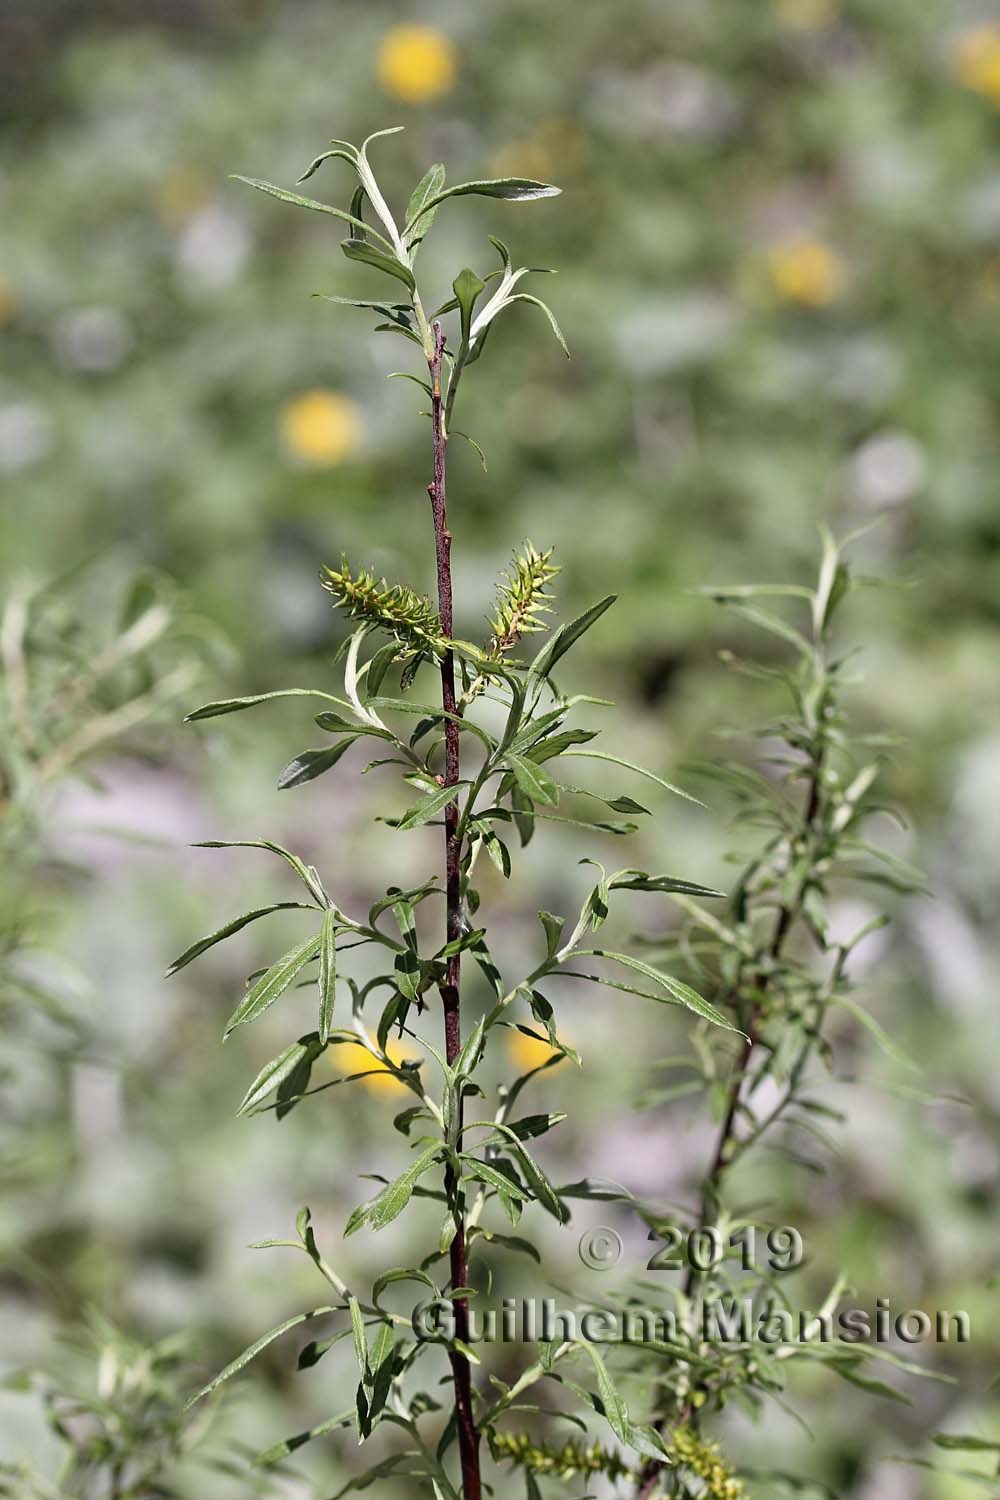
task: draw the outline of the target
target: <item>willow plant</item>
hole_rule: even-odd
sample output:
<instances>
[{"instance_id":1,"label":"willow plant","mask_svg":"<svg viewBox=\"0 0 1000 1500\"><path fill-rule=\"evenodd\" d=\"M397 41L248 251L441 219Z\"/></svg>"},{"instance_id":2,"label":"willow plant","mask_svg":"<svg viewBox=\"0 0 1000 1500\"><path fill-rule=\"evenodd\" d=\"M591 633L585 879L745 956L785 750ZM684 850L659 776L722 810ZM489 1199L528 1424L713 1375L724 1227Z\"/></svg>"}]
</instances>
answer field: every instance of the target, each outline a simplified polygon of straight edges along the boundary
<instances>
[{"instance_id":1,"label":"willow plant","mask_svg":"<svg viewBox=\"0 0 1000 1500\"><path fill-rule=\"evenodd\" d=\"M342 1415L269 1449L260 1461L274 1463L309 1440L353 1421L363 1441L385 1422L405 1432L407 1442L356 1481L360 1486L394 1474L420 1483L436 1496L478 1500L483 1491L481 1437L493 1437L506 1411L531 1409L531 1388L547 1375L566 1384L563 1367L577 1356L590 1369L596 1389L571 1386L609 1421L619 1440L661 1459L668 1451L655 1431L635 1429L595 1347L574 1341L542 1348L513 1385L473 1383L468 1301L485 1282L479 1263L490 1244L518 1246L499 1226L516 1224L525 1206L536 1205L564 1225L571 1211L528 1147L563 1118L555 1112L518 1116L515 1108L538 1067L502 1086L494 1104L466 1109L483 1094L483 1056L502 1028L516 1025L551 1045L554 1062L569 1054L545 989L548 979L567 975L684 1008L706 1023L732 1025L690 985L640 958L597 946L592 935L605 922L613 894L681 892L706 900L716 893L685 880L626 867L609 874L595 860L596 880L575 922L541 911L539 952L525 975L505 978L494 958L475 880L483 857L510 878L512 835L526 845L540 820L575 822L602 834L627 835L645 808L627 793L584 790L561 778L582 761L612 764L675 792L659 775L592 746L598 731L577 723L576 711L601 703L588 695L566 696L555 679L567 654L615 601L611 595L549 633L536 654L525 654L530 637L546 631L556 570L551 552L524 545L499 577L495 606L481 642L457 638L454 627L447 462L459 389L501 316L519 304L542 311L562 347L563 336L549 307L519 287L529 270L515 266L504 242L490 238L500 265L481 274L464 267L453 279L453 297L428 313L416 280L417 254L442 208L466 194L516 202L552 198L559 189L520 177L446 185L444 166L433 165L416 186L402 221L393 215L368 160L371 137L359 148L337 140L308 167L307 178L325 163L345 163L356 183L346 210L252 179L240 179L289 204L333 216L349 227L340 247L347 258L392 283L388 296L328 299L373 313L379 327L419 351L427 377L407 371L429 400L428 487L437 581L436 603L345 560L322 575L334 606L355 624L344 658L343 694L313 691L324 704L315 721L329 740L296 756L280 775L279 787L297 788L332 770L352 743L369 739L415 801L385 820L404 836L431 824L442 831L439 851L423 882L405 890L391 885L363 917L343 909L336 869L326 875L271 840L238 841L270 850L289 866L301 886L299 901L277 900L231 921L181 954L175 970L256 919L288 906L301 907L307 936L251 981L225 1028L228 1038L315 975L317 1021L263 1068L247 1090L242 1112L271 1111L279 1120L309 1094L311 1069L330 1047L362 1044L374 1070L388 1071L413 1097L393 1123L410 1142L410 1154L397 1176L349 1216L344 1233L384 1229L418 1196L444 1202L444 1223L418 1265L385 1272L367 1292L349 1286L316 1240L308 1207L299 1216L295 1241L332 1289L332 1299L267 1333L205 1388L214 1389L282 1332L320 1317L343 1320L337 1333L306 1346L299 1363L314 1364L338 1338L353 1336L359 1375L355 1395ZM382 1300L391 1282L408 1279L429 1288L451 1308L452 1326L422 1337ZM416 1384L426 1357L448 1358L452 1411L442 1427L435 1402ZM290 689L209 704L189 717L201 720L311 690ZM445 921L429 952L418 928L418 908L443 897ZM385 968L362 984L351 974L351 954L361 947L382 954ZM389 1042L391 1033L418 1043L430 1062L398 1060ZM419 1018L440 1001L444 1049L434 1046ZM474 985L462 968L465 957L480 971Z\"/></svg>"},{"instance_id":2,"label":"willow plant","mask_svg":"<svg viewBox=\"0 0 1000 1500\"><path fill-rule=\"evenodd\" d=\"M888 895L921 889L920 873L872 840L872 818L894 812L877 793L887 738L853 730L843 700L854 678L853 652L838 653L833 640L840 609L858 585L838 544L825 532L816 585L736 586L707 592L791 652L790 665L744 661L724 652L730 667L784 694L787 707L758 730L761 763L728 761L692 767L735 800L740 843L731 856L739 870L725 909L711 909L691 893L675 893L683 918L652 950L659 961L675 963L732 1023L738 1036L703 1027L692 1034L692 1049L670 1059L665 1080L646 1099L651 1106L694 1097L715 1110L718 1130L690 1212L634 1203L660 1245L647 1270L670 1275L663 1306L672 1314L671 1337L638 1340L617 1353L632 1362L627 1378L652 1396L653 1422L669 1449L669 1464L653 1456L624 1473L620 1451L568 1446L562 1465L623 1480L634 1499L741 1500L749 1477L761 1481L756 1494L834 1492L778 1469L757 1472L725 1457L704 1430L730 1401L755 1416L768 1401L783 1401L790 1363L808 1359L873 1395L905 1400L897 1389L865 1372L874 1359L923 1376L929 1371L868 1341L859 1327L841 1326L836 1316L847 1282L840 1277L816 1312L798 1319L781 1276L803 1263L800 1232L782 1224L780 1204L743 1206L751 1198L740 1169L765 1144L804 1168L821 1169L840 1115L824 1098L824 1082L837 1065L832 1023L837 1013L862 1026L897 1063L910 1062L855 994L852 954L890 915L877 909L854 933L837 932L832 903L861 882ZM530 1471L548 1472L546 1448L507 1440L506 1457ZM651 1277L641 1295L626 1287L619 1300L636 1311L650 1308ZM773 601L791 606L783 615L773 611Z\"/></svg>"}]
</instances>

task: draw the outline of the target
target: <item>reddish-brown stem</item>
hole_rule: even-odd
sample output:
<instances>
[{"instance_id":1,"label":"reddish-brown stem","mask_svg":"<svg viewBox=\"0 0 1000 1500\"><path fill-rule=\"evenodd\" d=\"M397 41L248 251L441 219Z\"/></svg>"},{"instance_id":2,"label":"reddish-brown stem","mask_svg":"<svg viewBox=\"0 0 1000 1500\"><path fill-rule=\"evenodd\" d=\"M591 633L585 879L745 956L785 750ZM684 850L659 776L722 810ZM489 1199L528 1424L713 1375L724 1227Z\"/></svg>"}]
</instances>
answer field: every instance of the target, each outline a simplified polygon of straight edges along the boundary
<instances>
[{"instance_id":1,"label":"reddish-brown stem","mask_svg":"<svg viewBox=\"0 0 1000 1500\"><path fill-rule=\"evenodd\" d=\"M445 339L439 323L433 326L434 354L429 362L433 443L433 481L428 485L434 525L439 612L443 636L453 638L451 551L452 536L448 528L446 500L446 465L447 433L445 427L441 376ZM479 1437L474 1418L470 1363L458 1350L450 1351L464 1500L481 1500ZM446 935L449 942L462 935L461 843L457 799L445 811ZM460 761L454 654L448 649L440 661L442 707L449 716L444 723L445 751L444 786L454 785L459 781ZM461 1050L460 990L460 954L449 959L444 983L440 986L443 999L446 1061L453 1065ZM467 1286L466 1240L461 1206L458 1202L458 1186L451 1168L447 1169L446 1190L455 1212L456 1230L450 1246L450 1273L453 1290ZM469 1342L468 1304L464 1293L454 1303L455 1334L464 1344Z\"/></svg>"}]
</instances>

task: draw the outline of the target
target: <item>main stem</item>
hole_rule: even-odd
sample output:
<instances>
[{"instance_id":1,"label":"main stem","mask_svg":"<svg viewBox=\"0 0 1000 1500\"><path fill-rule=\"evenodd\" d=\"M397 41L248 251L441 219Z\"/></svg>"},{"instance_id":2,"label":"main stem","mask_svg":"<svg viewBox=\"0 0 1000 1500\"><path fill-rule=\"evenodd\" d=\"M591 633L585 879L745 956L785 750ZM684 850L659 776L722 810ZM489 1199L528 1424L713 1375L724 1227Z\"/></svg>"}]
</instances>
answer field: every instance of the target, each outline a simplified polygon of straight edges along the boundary
<instances>
[{"instance_id":1,"label":"main stem","mask_svg":"<svg viewBox=\"0 0 1000 1500\"><path fill-rule=\"evenodd\" d=\"M434 524L439 611L443 637L453 639L451 548L452 537L448 527L446 501L446 466L447 440L441 380L445 338L439 323L433 325L433 353L429 360L433 446L433 480L428 487ZM455 1396L455 1408L464 1500L481 1500L479 1437L474 1418L470 1362L454 1348L449 1352ZM446 906L446 933L449 943L461 936L462 927L461 876L461 840L457 800L452 800L445 812ZM444 723L445 759L443 786L453 786L459 781L460 755L454 653L447 649L440 663L442 706L448 716ZM460 954L450 957L444 982L440 988L443 1001L446 1061L453 1065L461 1050L460 985ZM453 1169L447 1168L446 1190L457 1224L450 1248L450 1277L453 1290L467 1286L467 1262L464 1214ZM454 1303L455 1334L465 1345L469 1343L468 1305L464 1291Z\"/></svg>"}]
</instances>

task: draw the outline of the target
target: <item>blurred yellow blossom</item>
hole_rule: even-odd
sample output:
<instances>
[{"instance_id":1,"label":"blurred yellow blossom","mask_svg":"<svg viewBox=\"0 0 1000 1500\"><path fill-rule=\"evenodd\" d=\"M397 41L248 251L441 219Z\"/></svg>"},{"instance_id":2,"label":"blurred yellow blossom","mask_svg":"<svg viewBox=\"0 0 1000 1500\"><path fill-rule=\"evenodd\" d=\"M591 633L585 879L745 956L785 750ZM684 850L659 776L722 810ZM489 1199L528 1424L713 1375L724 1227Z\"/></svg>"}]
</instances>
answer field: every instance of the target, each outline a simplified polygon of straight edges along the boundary
<instances>
[{"instance_id":1,"label":"blurred yellow blossom","mask_svg":"<svg viewBox=\"0 0 1000 1500\"><path fill-rule=\"evenodd\" d=\"M996 104L1000 104L1000 25L986 24L967 31L958 39L953 56L954 70L958 78L966 87L987 96Z\"/></svg>"},{"instance_id":2,"label":"blurred yellow blossom","mask_svg":"<svg viewBox=\"0 0 1000 1500\"><path fill-rule=\"evenodd\" d=\"M455 46L445 34L432 27L417 25L400 25L391 29L383 39L378 52L377 71L379 81L386 92L405 102L420 103L440 96L450 91L456 79L458 59Z\"/></svg>"},{"instance_id":3,"label":"blurred yellow blossom","mask_svg":"<svg viewBox=\"0 0 1000 1500\"><path fill-rule=\"evenodd\" d=\"M773 9L778 21L789 30L804 32L823 30L835 20L837 13L836 0L772 0Z\"/></svg>"},{"instance_id":4,"label":"blurred yellow blossom","mask_svg":"<svg viewBox=\"0 0 1000 1500\"><path fill-rule=\"evenodd\" d=\"M17 312L17 298L13 286L0 275L0 329L10 323Z\"/></svg>"},{"instance_id":5,"label":"blurred yellow blossom","mask_svg":"<svg viewBox=\"0 0 1000 1500\"><path fill-rule=\"evenodd\" d=\"M768 267L772 284L779 296L786 300L813 307L826 306L837 298L844 286L845 270L843 262L833 250L819 241L799 237L772 247L768 254Z\"/></svg>"},{"instance_id":6,"label":"blurred yellow blossom","mask_svg":"<svg viewBox=\"0 0 1000 1500\"><path fill-rule=\"evenodd\" d=\"M499 149L490 162L490 173L496 176L523 176L547 181L564 180L575 175L585 161L588 149L588 139L575 120L561 117L551 117L540 121L526 139L514 141Z\"/></svg>"},{"instance_id":7,"label":"blurred yellow blossom","mask_svg":"<svg viewBox=\"0 0 1000 1500\"><path fill-rule=\"evenodd\" d=\"M510 1058L521 1071L529 1071L540 1066L555 1055L555 1051L548 1042L534 1038L519 1030L511 1029L508 1034L506 1046Z\"/></svg>"},{"instance_id":8,"label":"blurred yellow blossom","mask_svg":"<svg viewBox=\"0 0 1000 1500\"><path fill-rule=\"evenodd\" d=\"M179 230L209 204L212 196L211 184L205 174L192 167L182 166L172 169L164 178L157 189L156 202L157 214L164 227L171 231Z\"/></svg>"},{"instance_id":9,"label":"blurred yellow blossom","mask_svg":"<svg viewBox=\"0 0 1000 1500\"><path fill-rule=\"evenodd\" d=\"M409 1094L409 1089L390 1070L387 1065L371 1055L361 1042L338 1045L331 1049L330 1056L335 1071L342 1076L365 1073L369 1075L358 1080L363 1087L379 1091L390 1091ZM398 1066L406 1056L396 1044L388 1043L386 1052L391 1061Z\"/></svg>"},{"instance_id":10,"label":"blurred yellow blossom","mask_svg":"<svg viewBox=\"0 0 1000 1500\"><path fill-rule=\"evenodd\" d=\"M354 403L338 392L322 389L316 389L298 394L283 407L280 417L280 426L283 439L291 453L302 462L319 467L331 467L341 462L359 446L362 433L361 415Z\"/></svg>"},{"instance_id":11,"label":"blurred yellow blossom","mask_svg":"<svg viewBox=\"0 0 1000 1500\"><path fill-rule=\"evenodd\" d=\"M552 155L542 142L529 139L510 143L499 149L490 159L489 173L495 177L520 176L549 182L554 176L556 169Z\"/></svg>"}]
</instances>

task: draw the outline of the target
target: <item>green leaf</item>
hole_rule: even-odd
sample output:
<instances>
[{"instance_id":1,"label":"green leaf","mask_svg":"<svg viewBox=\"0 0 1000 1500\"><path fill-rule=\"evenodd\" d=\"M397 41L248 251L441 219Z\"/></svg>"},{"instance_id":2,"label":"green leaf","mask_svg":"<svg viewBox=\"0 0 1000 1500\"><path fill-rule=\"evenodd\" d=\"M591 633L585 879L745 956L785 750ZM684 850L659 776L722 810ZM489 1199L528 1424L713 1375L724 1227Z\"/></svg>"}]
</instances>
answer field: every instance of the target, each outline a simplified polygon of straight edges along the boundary
<instances>
[{"instance_id":1,"label":"green leaf","mask_svg":"<svg viewBox=\"0 0 1000 1500\"><path fill-rule=\"evenodd\" d=\"M629 1420L626 1404L615 1388L604 1363L593 1344L589 1342L583 1342L579 1346L584 1349L593 1364L597 1381L598 1391L605 1417L617 1437L623 1442L628 1442Z\"/></svg>"},{"instance_id":2,"label":"green leaf","mask_svg":"<svg viewBox=\"0 0 1000 1500\"><path fill-rule=\"evenodd\" d=\"M477 299L485 288L485 284L475 272L466 266L452 282L461 317L461 335L463 343L467 343L469 338L473 308Z\"/></svg>"},{"instance_id":3,"label":"green leaf","mask_svg":"<svg viewBox=\"0 0 1000 1500\"><path fill-rule=\"evenodd\" d=\"M737 1030L723 1013L683 982L659 970L642 960L622 953L598 949L580 950L578 956L598 956L623 964L653 981L667 991L673 1002L678 1003L706 1019L728 1030Z\"/></svg>"},{"instance_id":4,"label":"green leaf","mask_svg":"<svg viewBox=\"0 0 1000 1500\"><path fill-rule=\"evenodd\" d=\"M436 207L427 205L444 187L446 172L443 163L434 163L414 189L407 208L404 242L408 251L415 252L431 227L436 213Z\"/></svg>"},{"instance_id":5,"label":"green leaf","mask_svg":"<svg viewBox=\"0 0 1000 1500\"><path fill-rule=\"evenodd\" d=\"M463 783L456 783L450 786L437 788L408 810L395 826L401 831L411 829L427 822L449 805L456 797Z\"/></svg>"},{"instance_id":6,"label":"green leaf","mask_svg":"<svg viewBox=\"0 0 1000 1500\"><path fill-rule=\"evenodd\" d=\"M438 1290L432 1279L425 1271L415 1268L394 1268L379 1275L372 1286L372 1301L377 1305L382 1292L395 1283L407 1281L419 1282L434 1291Z\"/></svg>"},{"instance_id":7,"label":"green leaf","mask_svg":"<svg viewBox=\"0 0 1000 1500\"><path fill-rule=\"evenodd\" d=\"M357 153L347 142L331 142L332 149L325 150L313 159L303 174L297 179L297 183L301 184L313 175L323 163L330 159L337 158L347 161L352 167L356 167Z\"/></svg>"},{"instance_id":8,"label":"green leaf","mask_svg":"<svg viewBox=\"0 0 1000 1500\"><path fill-rule=\"evenodd\" d=\"M464 1152L460 1158L469 1166L469 1174L475 1179L495 1188L498 1192L509 1195L524 1202L528 1196L527 1190L516 1178L501 1171L495 1163L484 1161Z\"/></svg>"},{"instance_id":9,"label":"green leaf","mask_svg":"<svg viewBox=\"0 0 1000 1500\"><path fill-rule=\"evenodd\" d=\"M299 688L292 688L208 703L185 716L185 722L191 722L240 711L276 699L294 697L319 697L329 701L340 702L335 696L320 690Z\"/></svg>"},{"instance_id":10,"label":"green leaf","mask_svg":"<svg viewBox=\"0 0 1000 1500\"><path fill-rule=\"evenodd\" d=\"M355 1352L362 1378L368 1377L369 1371L369 1354L363 1314L356 1298L352 1295L347 1298L352 1326Z\"/></svg>"},{"instance_id":11,"label":"green leaf","mask_svg":"<svg viewBox=\"0 0 1000 1500\"><path fill-rule=\"evenodd\" d=\"M553 958L561 945L566 920L543 910L538 910L538 916L545 933L548 958Z\"/></svg>"},{"instance_id":12,"label":"green leaf","mask_svg":"<svg viewBox=\"0 0 1000 1500\"><path fill-rule=\"evenodd\" d=\"M237 1111L238 1116L245 1115L266 1098L301 1064L314 1061L324 1049L316 1034L312 1033L293 1043L280 1054L265 1065L247 1091Z\"/></svg>"},{"instance_id":13,"label":"green leaf","mask_svg":"<svg viewBox=\"0 0 1000 1500\"><path fill-rule=\"evenodd\" d=\"M527 201L560 195L561 188L530 179L510 177L498 179L472 181L441 190L429 196L423 204L421 213L425 215L431 208L435 209L448 198L465 195L476 195L512 201ZM408 233L412 226L408 219L404 233Z\"/></svg>"},{"instance_id":14,"label":"green leaf","mask_svg":"<svg viewBox=\"0 0 1000 1500\"><path fill-rule=\"evenodd\" d=\"M333 767L339 760L353 742L362 736L356 733L346 734L332 746L303 751L284 767L278 779L277 786L278 790L290 789L309 782Z\"/></svg>"},{"instance_id":15,"label":"green leaf","mask_svg":"<svg viewBox=\"0 0 1000 1500\"><path fill-rule=\"evenodd\" d=\"M1000 1441L965 1435L952 1435L939 1433L932 1436L932 1442L938 1447L948 1450L994 1452L1000 1452Z\"/></svg>"},{"instance_id":16,"label":"green leaf","mask_svg":"<svg viewBox=\"0 0 1000 1500\"><path fill-rule=\"evenodd\" d=\"M324 1421L307 1430L280 1441L269 1448L257 1454L252 1461L254 1468L265 1468L272 1466L315 1439L326 1435L351 1422L355 1414L353 1405L350 1409Z\"/></svg>"},{"instance_id":17,"label":"green leaf","mask_svg":"<svg viewBox=\"0 0 1000 1500\"><path fill-rule=\"evenodd\" d=\"M576 642L616 600L617 595L609 595L571 622L560 627L543 647L532 662L529 676L542 677L548 675L556 664Z\"/></svg>"},{"instance_id":18,"label":"green leaf","mask_svg":"<svg viewBox=\"0 0 1000 1500\"><path fill-rule=\"evenodd\" d=\"M570 352L561 329L553 313L546 303L532 294L521 292L510 295L510 303L521 301L538 307L545 315L556 338L566 357L570 358Z\"/></svg>"},{"instance_id":19,"label":"green leaf","mask_svg":"<svg viewBox=\"0 0 1000 1500\"><path fill-rule=\"evenodd\" d=\"M281 1081L277 1091L275 1103L275 1117L278 1122L282 1121L302 1100L309 1089L312 1067L325 1050L324 1046L318 1046L314 1053L308 1053L301 1057L294 1069Z\"/></svg>"},{"instance_id":20,"label":"green leaf","mask_svg":"<svg viewBox=\"0 0 1000 1500\"><path fill-rule=\"evenodd\" d=\"M558 1112L536 1114L523 1117L517 1121L511 1123L510 1128L516 1137L521 1140L536 1138L546 1133L560 1123L567 1117L565 1113Z\"/></svg>"},{"instance_id":21,"label":"green leaf","mask_svg":"<svg viewBox=\"0 0 1000 1500\"><path fill-rule=\"evenodd\" d=\"M398 658L400 649L398 641L391 641L376 651L368 664L368 669L365 675L365 687L369 697L377 694L391 665Z\"/></svg>"},{"instance_id":22,"label":"green leaf","mask_svg":"<svg viewBox=\"0 0 1000 1500\"><path fill-rule=\"evenodd\" d=\"M404 283L412 292L415 288L415 282L412 271L406 266L391 252L382 250L366 241L349 239L341 241L341 250L349 259L366 264L391 276Z\"/></svg>"},{"instance_id":23,"label":"green leaf","mask_svg":"<svg viewBox=\"0 0 1000 1500\"><path fill-rule=\"evenodd\" d=\"M390 242L378 232L353 215L325 203L305 197L265 181L237 174L231 174L231 180L238 181L270 195L282 201L331 215L379 239L390 250Z\"/></svg>"},{"instance_id":24,"label":"green leaf","mask_svg":"<svg viewBox=\"0 0 1000 1500\"><path fill-rule=\"evenodd\" d=\"M349 733L358 734L361 730L362 726L345 718L340 713L324 711L314 716L314 722L321 728L330 733Z\"/></svg>"},{"instance_id":25,"label":"green leaf","mask_svg":"<svg viewBox=\"0 0 1000 1500\"><path fill-rule=\"evenodd\" d=\"M213 946L234 934L250 923L261 917L279 910L292 909L312 910L316 908L309 903L291 902L278 902L246 913L235 919L216 931L193 944L174 960L167 971L168 978Z\"/></svg>"},{"instance_id":26,"label":"green leaf","mask_svg":"<svg viewBox=\"0 0 1000 1500\"><path fill-rule=\"evenodd\" d=\"M256 1019L287 990L301 971L320 951L321 936L317 934L288 952L262 976L244 997L230 1018L223 1037L228 1037L235 1028Z\"/></svg>"},{"instance_id":27,"label":"green leaf","mask_svg":"<svg viewBox=\"0 0 1000 1500\"><path fill-rule=\"evenodd\" d=\"M259 839L257 840L200 840L191 847L206 848L262 848L274 853L286 861L296 873L320 907L324 909L330 904L314 869L305 865L303 861L283 847L269 840Z\"/></svg>"},{"instance_id":28,"label":"green leaf","mask_svg":"<svg viewBox=\"0 0 1000 1500\"><path fill-rule=\"evenodd\" d=\"M564 1224L569 1221L570 1213L546 1175L521 1142L511 1127L495 1122L493 1128L504 1138L510 1141L513 1152L520 1166L525 1179L536 1199L557 1221Z\"/></svg>"},{"instance_id":29,"label":"green leaf","mask_svg":"<svg viewBox=\"0 0 1000 1500\"><path fill-rule=\"evenodd\" d=\"M335 1003L337 914L328 910L324 917L320 935L319 966L319 986L320 998L319 1021L319 1040L324 1047L329 1040Z\"/></svg>"},{"instance_id":30,"label":"green leaf","mask_svg":"<svg viewBox=\"0 0 1000 1500\"><path fill-rule=\"evenodd\" d=\"M426 1147L403 1173L381 1191L376 1197L357 1209L351 1214L344 1232L346 1238L367 1223L376 1231L384 1227L401 1213L409 1201L416 1183L438 1157L442 1148L439 1141Z\"/></svg>"},{"instance_id":31,"label":"green leaf","mask_svg":"<svg viewBox=\"0 0 1000 1500\"><path fill-rule=\"evenodd\" d=\"M643 767L617 756L604 752L573 749L568 749L560 753L569 756L606 761L632 771L652 781L663 788L699 806L705 806L701 801L665 779Z\"/></svg>"},{"instance_id":32,"label":"green leaf","mask_svg":"<svg viewBox=\"0 0 1000 1500\"><path fill-rule=\"evenodd\" d=\"M379 696L369 699L368 707L379 712L384 711L397 712L426 717L435 723L441 720L448 720L459 725L460 730L473 733L491 750L495 748L496 740L488 732L471 720L456 714L452 714L439 707L412 702L410 700Z\"/></svg>"},{"instance_id":33,"label":"green leaf","mask_svg":"<svg viewBox=\"0 0 1000 1500\"><path fill-rule=\"evenodd\" d=\"M871 1394L895 1401L900 1404L913 1405L908 1397L883 1381L857 1373L856 1365L861 1361L832 1359L824 1361L824 1367L832 1370L844 1380Z\"/></svg>"},{"instance_id":34,"label":"green leaf","mask_svg":"<svg viewBox=\"0 0 1000 1500\"><path fill-rule=\"evenodd\" d=\"M707 898L725 899L725 893L678 878L664 875L652 876L643 871L628 869L616 873L609 882L609 889L626 889L654 893L676 893Z\"/></svg>"},{"instance_id":35,"label":"green leaf","mask_svg":"<svg viewBox=\"0 0 1000 1500\"><path fill-rule=\"evenodd\" d=\"M832 993L829 998L846 1010L872 1035L880 1049L895 1062L909 1069L919 1070L919 1066L898 1044L864 1008L852 999L840 993Z\"/></svg>"},{"instance_id":36,"label":"green leaf","mask_svg":"<svg viewBox=\"0 0 1000 1500\"><path fill-rule=\"evenodd\" d=\"M188 1410L192 1406L242 1370L265 1348L278 1338L293 1328L313 1319L331 1314L341 1310L336 1306L323 1306L290 1318L271 1330L249 1346L211 1381L197 1392L186 1404L184 1410Z\"/></svg>"},{"instance_id":37,"label":"green leaf","mask_svg":"<svg viewBox=\"0 0 1000 1500\"><path fill-rule=\"evenodd\" d=\"M537 763L508 752L506 759L520 790L533 801L552 806L559 805L559 788L549 774Z\"/></svg>"},{"instance_id":38,"label":"green leaf","mask_svg":"<svg viewBox=\"0 0 1000 1500\"><path fill-rule=\"evenodd\" d=\"M459 429L453 427L449 429L449 437L459 437L466 441L472 448L475 452L479 459L484 472L488 472L487 459L484 451L478 442L467 433Z\"/></svg>"}]
</instances>

